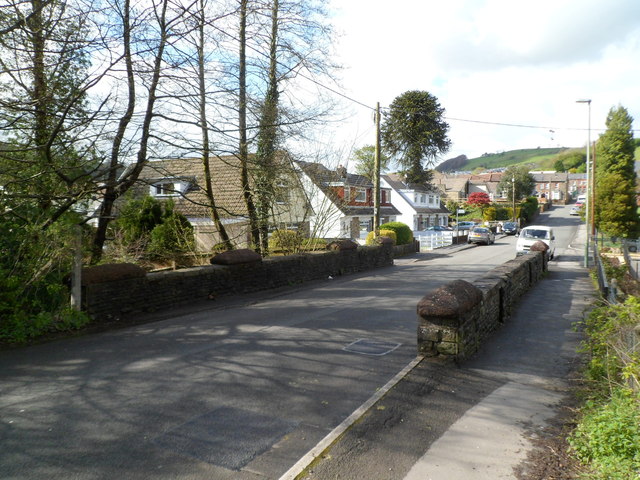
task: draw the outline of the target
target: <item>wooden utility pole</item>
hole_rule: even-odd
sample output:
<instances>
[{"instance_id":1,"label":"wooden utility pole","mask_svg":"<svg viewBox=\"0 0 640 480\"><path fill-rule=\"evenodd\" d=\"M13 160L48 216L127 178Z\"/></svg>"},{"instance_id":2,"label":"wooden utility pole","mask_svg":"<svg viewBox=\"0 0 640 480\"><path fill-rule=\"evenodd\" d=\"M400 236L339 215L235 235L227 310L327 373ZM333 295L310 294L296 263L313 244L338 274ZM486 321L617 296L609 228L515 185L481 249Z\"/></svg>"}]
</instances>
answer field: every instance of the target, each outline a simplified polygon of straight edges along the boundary
<instances>
[{"instance_id":1,"label":"wooden utility pole","mask_svg":"<svg viewBox=\"0 0 640 480\"><path fill-rule=\"evenodd\" d=\"M589 234L593 236L595 235L595 198L596 196L595 191L596 183L595 179L596 167L596 144L595 140L592 144L592 153L591 172L591 176L590 180L591 182L590 197L589 202L591 206L591 214L590 221Z\"/></svg>"},{"instance_id":2,"label":"wooden utility pole","mask_svg":"<svg viewBox=\"0 0 640 480\"><path fill-rule=\"evenodd\" d=\"M380 217L380 169L381 171L380 162L381 149L380 146L380 105L378 101L376 108L375 119L376 131L376 135L374 159L374 229L376 239L379 235Z\"/></svg>"}]
</instances>

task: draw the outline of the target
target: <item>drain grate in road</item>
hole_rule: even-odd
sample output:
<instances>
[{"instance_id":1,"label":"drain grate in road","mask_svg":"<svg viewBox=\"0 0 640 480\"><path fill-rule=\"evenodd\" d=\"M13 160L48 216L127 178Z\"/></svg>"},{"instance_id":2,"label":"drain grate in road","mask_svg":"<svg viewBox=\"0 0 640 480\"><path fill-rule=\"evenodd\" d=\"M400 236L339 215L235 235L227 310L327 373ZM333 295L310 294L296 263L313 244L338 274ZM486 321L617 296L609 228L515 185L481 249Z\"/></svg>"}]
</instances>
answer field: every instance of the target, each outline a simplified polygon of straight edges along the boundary
<instances>
[{"instance_id":1,"label":"drain grate in road","mask_svg":"<svg viewBox=\"0 0 640 480\"><path fill-rule=\"evenodd\" d=\"M272 417L232 407L221 407L189 421L159 436L154 443L169 450L196 458L205 462L229 469L238 471L256 457L268 450L276 442L296 427L295 423Z\"/></svg>"},{"instance_id":2,"label":"drain grate in road","mask_svg":"<svg viewBox=\"0 0 640 480\"><path fill-rule=\"evenodd\" d=\"M344 350L365 355L380 356L387 354L398 348L401 344L399 343L395 343L370 339L360 339L344 347Z\"/></svg>"}]
</instances>

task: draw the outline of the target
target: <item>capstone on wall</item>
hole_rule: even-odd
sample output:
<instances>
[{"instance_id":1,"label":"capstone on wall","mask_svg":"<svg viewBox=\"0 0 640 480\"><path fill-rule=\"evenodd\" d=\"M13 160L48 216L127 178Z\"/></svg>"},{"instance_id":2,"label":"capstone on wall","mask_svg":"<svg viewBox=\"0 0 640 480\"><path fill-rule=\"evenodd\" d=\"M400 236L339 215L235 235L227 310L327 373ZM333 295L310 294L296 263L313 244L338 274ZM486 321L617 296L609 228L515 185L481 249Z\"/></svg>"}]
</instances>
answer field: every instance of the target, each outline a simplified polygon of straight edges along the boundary
<instances>
[{"instance_id":1,"label":"capstone on wall","mask_svg":"<svg viewBox=\"0 0 640 480\"><path fill-rule=\"evenodd\" d=\"M426 294L417 304L418 322L418 352L428 356L446 355L461 359L467 358L478 350L489 335L507 321L520 298L543 277L548 267L545 252L532 252L509 261L498 267L471 283L463 280L456 280L440 287Z\"/></svg>"}]
</instances>

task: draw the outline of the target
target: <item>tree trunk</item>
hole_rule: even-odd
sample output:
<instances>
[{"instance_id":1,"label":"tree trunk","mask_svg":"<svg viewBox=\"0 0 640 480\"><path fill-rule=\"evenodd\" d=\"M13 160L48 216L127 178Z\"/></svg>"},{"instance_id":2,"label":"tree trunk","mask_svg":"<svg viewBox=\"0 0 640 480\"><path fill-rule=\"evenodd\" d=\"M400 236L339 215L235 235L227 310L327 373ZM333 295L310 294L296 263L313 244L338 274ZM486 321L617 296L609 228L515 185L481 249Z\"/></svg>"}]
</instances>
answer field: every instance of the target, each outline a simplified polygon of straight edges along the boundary
<instances>
[{"instance_id":1,"label":"tree trunk","mask_svg":"<svg viewBox=\"0 0 640 480\"><path fill-rule=\"evenodd\" d=\"M215 202L212 184L212 179L210 167L210 157L211 153L206 108L205 62L204 53L205 38L204 31L205 17L204 0L200 0L199 36L198 51L198 67L200 118L202 137L203 166L205 179L205 189L209 204L211 218L227 250L232 250L234 247L222 222L217 208Z\"/></svg>"},{"instance_id":2,"label":"tree trunk","mask_svg":"<svg viewBox=\"0 0 640 480\"><path fill-rule=\"evenodd\" d=\"M247 113L246 86L246 34L247 6L248 0L240 0L240 20L239 43L239 157L241 165L241 181L243 193L249 219L249 224L251 237L251 241L256 252L260 253L260 234L256 210L249 180L248 163L247 124L246 117Z\"/></svg>"},{"instance_id":3,"label":"tree trunk","mask_svg":"<svg viewBox=\"0 0 640 480\"><path fill-rule=\"evenodd\" d=\"M258 177L256 181L259 185L258 193L259 197L259 214L261 245L264 254L268 254L268 229L271 216L271 211L275 188L275 158L277 139L278 105L277 52L278 24L279 0L274 0L272 5L271 22L268 87L263 106L258 137L257 153Z\"/></svg>"},{"instance_id":4,"label":"tree trunk","mask_svg":"<svg viewBox=\"0 0 640 480\"><path fill-rule=\"evenodd\" d=\"M118 132L113 145L110 165L109 178L100 212L99 224L94 239L91 262L95 264L101 259L108 225L112 219L114 202L134 185L147 161L147 154L148 144L151 132L151 123L154 113L156 98L156 94L162 71L163 57L168 35L168 28L166 16L168 0L163 0L160 6L161 10L156 15L160 37L155 55L151 81L148 90L147 104L140 133L139 147L135 162L127 174L117 179L117 169L119 164L120 148L133 109L127 111L120 121ZM129 98L129 108L135 101L135 92L133 74L133 64L130 47L130 39L131 31L129 15L129 0L126 0L123 21L123 33L125 37L125 60L127 67Z\"/></svg>"}]
</instances>

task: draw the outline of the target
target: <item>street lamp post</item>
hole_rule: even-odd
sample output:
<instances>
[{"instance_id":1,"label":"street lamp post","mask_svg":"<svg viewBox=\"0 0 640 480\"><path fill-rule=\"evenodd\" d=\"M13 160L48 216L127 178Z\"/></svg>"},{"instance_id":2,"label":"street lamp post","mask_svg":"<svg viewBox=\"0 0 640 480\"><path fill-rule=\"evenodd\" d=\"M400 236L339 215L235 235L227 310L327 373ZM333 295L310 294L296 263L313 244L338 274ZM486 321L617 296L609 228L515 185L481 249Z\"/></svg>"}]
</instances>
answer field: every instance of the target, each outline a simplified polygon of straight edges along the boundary
<instances>
[{"instance_id":1,"label":"street lamp post","mask_svg":"<svg viewBox=\"0 0 640 480\"><path fill-rule=\"evenodd\" d=\"M586 235L584 261L584 267L588 269L589 263L589 257L590 227L590 218L591 212L590 203L590 146L591 142L590 138L591 124L591 99L582 99L577 101L577 103L586 103L588 106L588 138L586 150L586 192L585 209Z\"/></svg>"},{"instance_id":2,"label":"street lamp post","mask_svg":"<svg viewBox=\"0 0 640 480\"><path fill-rule=\"evenodd\" d=\"M513 216L513 222L516 222L516 215L515 196L515 176L512 176L512 196Z\"/></svg>"}]
</instances>

